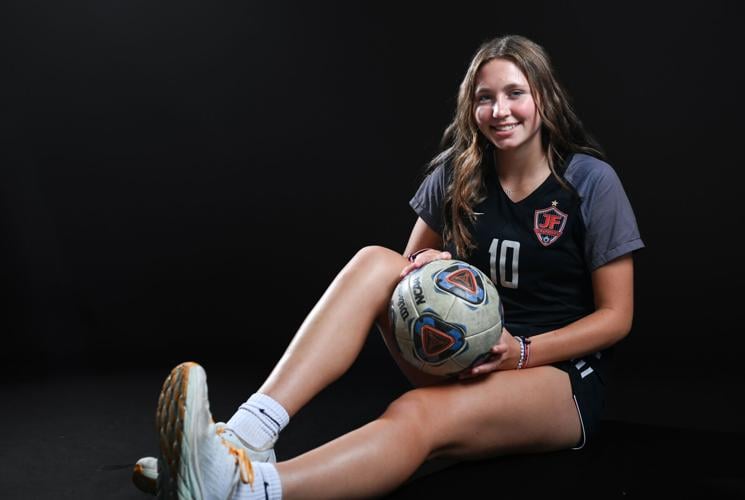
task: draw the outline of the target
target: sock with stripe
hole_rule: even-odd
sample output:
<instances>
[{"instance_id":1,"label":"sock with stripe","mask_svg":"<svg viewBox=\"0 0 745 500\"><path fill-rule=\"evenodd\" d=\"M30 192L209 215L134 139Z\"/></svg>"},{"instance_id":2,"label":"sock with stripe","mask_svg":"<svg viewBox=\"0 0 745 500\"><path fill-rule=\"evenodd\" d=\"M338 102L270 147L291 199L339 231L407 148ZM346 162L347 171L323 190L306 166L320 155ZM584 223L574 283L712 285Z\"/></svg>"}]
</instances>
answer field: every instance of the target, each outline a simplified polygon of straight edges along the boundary
<instances>
[{"instance_id":1,"label":"sock with stripe","mask_svg":"<svg viewBox=\"0 0 745 500\"><path fill-rule=\"evenodd\" d=\"M239 408L225 425L253 448L262 449L272 447L282 429L289 423L289 415L279 402L264 394L254 393Z\"/></svg>"}]
</instances>

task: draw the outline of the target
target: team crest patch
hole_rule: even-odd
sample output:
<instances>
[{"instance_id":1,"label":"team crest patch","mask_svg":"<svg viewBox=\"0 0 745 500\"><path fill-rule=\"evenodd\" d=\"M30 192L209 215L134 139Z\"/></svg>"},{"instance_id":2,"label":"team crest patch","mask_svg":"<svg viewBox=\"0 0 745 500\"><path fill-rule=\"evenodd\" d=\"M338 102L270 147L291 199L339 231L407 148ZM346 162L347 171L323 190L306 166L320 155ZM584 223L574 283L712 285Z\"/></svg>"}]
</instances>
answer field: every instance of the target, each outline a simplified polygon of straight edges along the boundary
<instances>
[{"instance_id":1,"label":"team crest patch","mask_svg":"<svg viewBox=\"0 0 745 500\"><path fill-rule=\"evenodd\" d=\"M543 209L535 210L534 221L534 231L540 243L544 246L548 246L555 242L562 234L567 220L567 215L555 207L557 206L553 206Z\"/></svg>"}]
</instances>

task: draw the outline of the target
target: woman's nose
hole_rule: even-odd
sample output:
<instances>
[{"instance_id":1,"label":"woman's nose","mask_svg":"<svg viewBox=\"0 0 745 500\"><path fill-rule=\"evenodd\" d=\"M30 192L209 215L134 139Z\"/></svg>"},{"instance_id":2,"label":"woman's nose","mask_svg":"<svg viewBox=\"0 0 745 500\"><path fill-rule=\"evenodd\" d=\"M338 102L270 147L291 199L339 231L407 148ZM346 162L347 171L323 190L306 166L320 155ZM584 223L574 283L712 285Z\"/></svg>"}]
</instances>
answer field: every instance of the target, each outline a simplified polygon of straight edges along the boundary
<instances>
[{"instance_id":1,"label":"woman's nose","mask_svg":"<svg viewBox=\"0 0 745 500\"><path fill-rule=\"evenodd\" d=\"M509 115L509 107L506 103L496 100L492 107L492 116L495 118L500 118Z\"/></svg>"}]
</instances>

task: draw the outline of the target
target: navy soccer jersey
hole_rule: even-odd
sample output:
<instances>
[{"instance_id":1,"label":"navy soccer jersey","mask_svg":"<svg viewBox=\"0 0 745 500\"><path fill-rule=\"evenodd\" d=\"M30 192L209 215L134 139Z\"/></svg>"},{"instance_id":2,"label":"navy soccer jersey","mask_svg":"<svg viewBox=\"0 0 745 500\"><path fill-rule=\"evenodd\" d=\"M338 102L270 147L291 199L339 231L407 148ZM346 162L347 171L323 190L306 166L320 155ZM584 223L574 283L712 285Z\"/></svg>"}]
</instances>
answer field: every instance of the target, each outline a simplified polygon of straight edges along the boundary
<instances>
[{"instance_id":1,"label":"navy soccer jersey","mask_svg":"<svg viewBox=\"0 0 745 500\"><path fill-rule=\"evenodd\" d=\"M563 187L552 174L527 197L517 202L511 201L503 191L493 168L486 179L487 197L473 209L477 214L476 221L469 227L476 246L467 259L457 255L452 244L445 247L457 259L466 260L491 277L503 301L505 326L513 335L531 335L559 328L593 312L594 306L591 272L609 261L643 247L633 211L620 181L614 170L605 162L585 154L574 154L564 169L564 178L577 192L573 192ZM440 165L427 176L410 202L413 209L434 230L442 235L445 192L451 173L448 165Z\"/></svg>"}]
</instances>

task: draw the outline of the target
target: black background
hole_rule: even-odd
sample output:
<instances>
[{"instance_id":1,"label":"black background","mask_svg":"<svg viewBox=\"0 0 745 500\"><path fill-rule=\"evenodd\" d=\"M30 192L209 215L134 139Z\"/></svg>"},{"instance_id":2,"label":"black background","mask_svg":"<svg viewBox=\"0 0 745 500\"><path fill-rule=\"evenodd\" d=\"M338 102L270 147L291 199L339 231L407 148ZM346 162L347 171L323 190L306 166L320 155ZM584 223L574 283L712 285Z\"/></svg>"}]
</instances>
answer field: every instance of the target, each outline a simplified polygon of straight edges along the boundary
<instances>
[{"instance_id":1,"label":"black background","mask_svg":"<svg viewBox=\"0 0 745 500\"><path fill-rule=\"evenodd\" d=\"M304 317L342 265L364 245L379 244L402 251L416 216L407 204L454 111L456 90L476 46L495 35L511 33L526 35L546 47L587 128L598 138L628 191L646 246L636 257L636 313L633 331L621 344L609 415L626 420L739 431L743 430L741 356L742 246L740 242L743 89L741 16L732 1L658 4L651 2L454 2L445 4L273 2L40 1L3 4L2 52L2 162L0 166L0 276L3 386L8 389L16 380L70 373L93 377L116 370L167 369L185 359L231 364L263 376L279 357ZM384 349L372 343L365 372L372 378L377 361L388 363Z\"/></svg>"}]
</instances>

